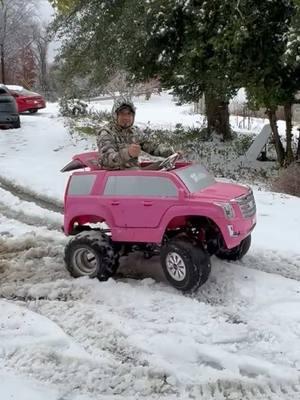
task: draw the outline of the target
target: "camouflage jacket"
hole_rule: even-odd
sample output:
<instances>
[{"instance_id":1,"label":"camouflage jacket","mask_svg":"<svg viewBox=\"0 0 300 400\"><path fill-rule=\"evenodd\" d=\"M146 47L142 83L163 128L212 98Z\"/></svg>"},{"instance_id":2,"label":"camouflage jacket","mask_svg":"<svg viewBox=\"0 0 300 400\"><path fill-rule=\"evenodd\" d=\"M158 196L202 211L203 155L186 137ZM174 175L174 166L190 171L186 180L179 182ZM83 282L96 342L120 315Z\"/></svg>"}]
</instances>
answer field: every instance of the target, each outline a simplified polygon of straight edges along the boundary
<instances>
[{"instance_id":1,"label":"camouflage jacket","mask_svg":"<svg viewBox=\"0 0 300 400\"><path fill-rule=\"evenodd\" d=\"M153 140L151 140L136 127L132 127L124 129L118 126L114 121L104 126L99 132L97 138L97 143L99 154L99 164L103 168L113 170L117 170L135 167L138 167L138 158L133 158L128 154L128 145L135 143L140 145L142 150L147 153L156 156L166 157L172 154L173 150L165 145L159 144Z\"/></svg>"}]
</instances>

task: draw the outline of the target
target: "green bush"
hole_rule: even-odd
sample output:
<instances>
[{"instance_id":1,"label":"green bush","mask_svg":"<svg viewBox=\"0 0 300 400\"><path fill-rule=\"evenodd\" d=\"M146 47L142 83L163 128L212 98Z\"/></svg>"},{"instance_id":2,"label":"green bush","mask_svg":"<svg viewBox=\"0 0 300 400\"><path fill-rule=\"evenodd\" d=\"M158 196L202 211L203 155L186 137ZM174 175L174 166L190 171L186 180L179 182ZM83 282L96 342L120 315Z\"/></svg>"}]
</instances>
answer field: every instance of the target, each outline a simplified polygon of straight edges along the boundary
<instances>
[{"instance_id":1,"label":"green bush","mask_svg":"<svg viewBox=\"0 0 300 400\"><path fill-rule=\"evenodd\" d=\"M76 117L86 115L88 114L88 104L82 100L78 99L62 97L59 101L59 111L62 116L71 117Z\"/></svg>"},{"instance_id":2,"label":"green bush","mask_svg":"<svg viewBox=\"0 0 300 400\"><path fill-rule=\"evenodd\" d=\"M233 145L237 154L241 155L245 154L247 150L248 150L255 138L255 135L245 135L241 134L243 135L237 135L235 139L233 141Z\"/></svg>"}]
</instances>

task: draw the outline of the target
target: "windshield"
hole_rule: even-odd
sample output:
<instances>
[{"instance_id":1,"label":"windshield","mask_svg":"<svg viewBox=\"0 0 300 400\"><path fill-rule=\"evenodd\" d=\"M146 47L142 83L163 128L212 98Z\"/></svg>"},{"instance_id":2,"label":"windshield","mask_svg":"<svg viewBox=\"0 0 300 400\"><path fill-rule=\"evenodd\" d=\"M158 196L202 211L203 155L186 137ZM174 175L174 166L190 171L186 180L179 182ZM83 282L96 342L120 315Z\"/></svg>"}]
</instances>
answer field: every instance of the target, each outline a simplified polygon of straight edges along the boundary
<instances>
[{"instance_id":1,"label":"windshield","mask_svg":"<svg viewBox=\"0 0 300 400\"><path fill-rule=\"evenodd\" d=\"M179 169L174 171L179 178L183 181L186 186L191 193L197 192L207 187L212 185L216 182L214 178L204 167L199 164L195 164L187 168Z\"/></svg>"},{"instance_id":2,"label":"windshield","mask_svg":"<svg viewBox=\"0 0 300 400\"><path fill-rule=\"evenodd\" d=\"M26 96L30 96L35 95L37 94L33 92L26 89L21 90L23 91L19 91L20 94Z\"/></svg>"}]
</instances>

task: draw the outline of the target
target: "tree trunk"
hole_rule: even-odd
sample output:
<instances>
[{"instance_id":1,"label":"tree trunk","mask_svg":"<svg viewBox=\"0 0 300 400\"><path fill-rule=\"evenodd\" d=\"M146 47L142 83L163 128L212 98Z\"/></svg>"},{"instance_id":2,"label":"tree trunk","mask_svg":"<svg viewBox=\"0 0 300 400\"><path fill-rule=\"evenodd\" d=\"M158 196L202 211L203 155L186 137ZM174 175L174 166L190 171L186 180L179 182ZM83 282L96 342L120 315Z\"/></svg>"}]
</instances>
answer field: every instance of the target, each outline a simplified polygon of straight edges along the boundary
<instances>
[{"instance_id":1,"label":"tree trunk","mask_svg":"<svg viewBox=\"0 0 300 400\"><path fill-rule=\"evenodd\" d=\"M273 135L273 138L275 143L275 147L277 155L277 159L281 167L282 166L284 165L285 158L285 154L278 130L277 123L276 113L276 109L268 109L266 113L267 113L270 123Z\"/></svg>"},{"instance_id":2,"label":"tree trunk","mask_svg":"<svg viewBox=\"0 0 300 400\"><path fill-rule=\"evenodd\" d=\"M286 149L285 164L286 166L292 163L294 159L294 156L292 146L292 104L288 103L284 105L284 110L286 125Z\"/></svg>"},{"instance_id":3,"label":"tree trunk","mask_svg":"<svg viewBox=\"0 0 300 400\"><path fill-rule=\"evenodd\" d=\"M48 43L47 38L43 37L42 37L40 32L37 33L36 44L36 57L38 62L39 72L39 85L44 95L47 96L48 94L49 89L47 65L48 47Z\"/></svg>"},{"instance_id":4,"label":"tree trunk","mask_svg":"<svg viewBox=\"0 0 300 400\"><path fill-rule=\"evenodd\" d=\"M298 143L296 155L296 159L300 161L300 129L298 129Z\"/></svg>"},{"instance_id":5,"label":"tree trunk","mask_svg":"<svg viewBox=\"0 0 300 400\"><path fill-rule=\"evenodd\" d=\"M1 71L2 83L5 84L6 82L5 71L5 67L4 50L4 46L2 43L0 46L0 50L1 56L0 54L1 62Z\"/></svg>"},{"instance_id":6,"label":"tree trunk","mask_svg":"<svg viewBox=\"0 0 300 400\"><path fill-rule=\"evenodd\" d=\"M222 135L224 140L229 140L232 138L232 134L230 126L229 117L229 113L228 102L223 101L209 94L205 94L205 99L207 122L207 128L210 135L214 132L220 135Z\"/></svg>"}]
</instances>

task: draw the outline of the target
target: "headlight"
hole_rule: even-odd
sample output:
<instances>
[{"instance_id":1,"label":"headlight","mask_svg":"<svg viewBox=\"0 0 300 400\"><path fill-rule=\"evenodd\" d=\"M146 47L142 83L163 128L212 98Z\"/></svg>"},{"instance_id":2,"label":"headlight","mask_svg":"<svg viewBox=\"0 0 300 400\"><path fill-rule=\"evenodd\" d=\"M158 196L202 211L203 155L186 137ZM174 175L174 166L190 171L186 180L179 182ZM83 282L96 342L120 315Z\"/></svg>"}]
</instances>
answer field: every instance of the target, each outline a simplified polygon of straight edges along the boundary
<instances>
[{"instance_id":1,"label":"headlight","mask_svg":"<svg viewBox=\"0 0 300 400\"><path fill-rule=\"evenodd\" d=\"M233 219L235 216L235 212L233 207L232 204L228 203L213 203L216 205L222 208L224 212L225 217L228 219Z\"/></svg>"}]
</instances>

